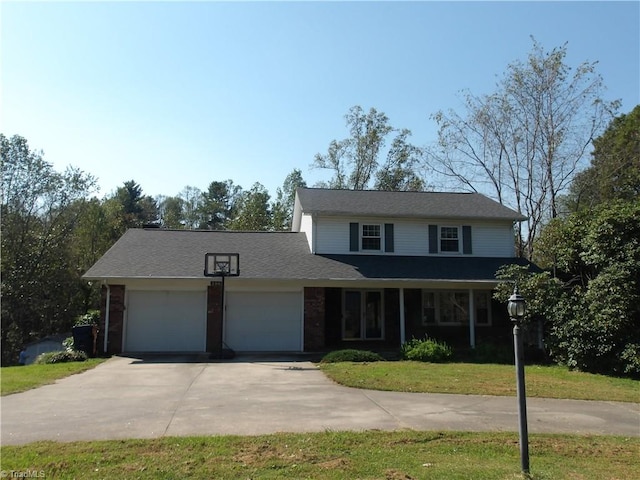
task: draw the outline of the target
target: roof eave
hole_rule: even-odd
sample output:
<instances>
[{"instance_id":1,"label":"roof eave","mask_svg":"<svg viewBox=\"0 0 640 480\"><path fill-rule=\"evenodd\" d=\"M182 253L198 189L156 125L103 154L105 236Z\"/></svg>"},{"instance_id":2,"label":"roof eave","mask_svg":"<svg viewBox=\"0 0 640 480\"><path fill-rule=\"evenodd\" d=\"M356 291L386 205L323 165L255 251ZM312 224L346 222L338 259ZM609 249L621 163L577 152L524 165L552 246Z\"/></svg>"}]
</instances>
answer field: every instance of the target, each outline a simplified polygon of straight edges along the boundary
<instances>
[{"instance_id":1,"label":"roof eave","mask_svg":"<svg viewBox=\"0 0 640 480\"><path fill-rule=\"evenodd\" d=\"M451 219L460 220L498 221L504 221L519 222L529 220L524 216L480 216L458 215L443 215L439 214L426 216L423 214L383 214L375 213L353 212L323 211L324 210L305 210L303 214L314 214L320 216L352 217L391 218L398 218L432 220L447 220Z\"/></svg>"}]
</instances>

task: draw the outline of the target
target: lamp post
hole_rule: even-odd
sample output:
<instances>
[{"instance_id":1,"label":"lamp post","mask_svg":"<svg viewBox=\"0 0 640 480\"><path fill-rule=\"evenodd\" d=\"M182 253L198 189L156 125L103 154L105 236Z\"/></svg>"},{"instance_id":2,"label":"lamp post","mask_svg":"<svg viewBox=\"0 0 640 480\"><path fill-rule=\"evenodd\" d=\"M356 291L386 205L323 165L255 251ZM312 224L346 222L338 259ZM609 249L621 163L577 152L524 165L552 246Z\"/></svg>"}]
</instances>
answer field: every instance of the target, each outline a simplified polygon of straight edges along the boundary
<instances>
[{"instance_id":1,"label":"lamp post","mask_svg":"<svg viewBox=\"0 0 640 480\"><path fill-rule=\"evenodd\" d=\"M508 300L507 308L510 318L514 325L513 330L516 373L519 426L519 440L521 464L522 473L529 474L529 462L528 439L526 401L524 368L523 353L523 343L521 335L521 323L524 317L525 311L525 299L519 293L516 285L512 294Z\"/></svg>"}]
</instances>

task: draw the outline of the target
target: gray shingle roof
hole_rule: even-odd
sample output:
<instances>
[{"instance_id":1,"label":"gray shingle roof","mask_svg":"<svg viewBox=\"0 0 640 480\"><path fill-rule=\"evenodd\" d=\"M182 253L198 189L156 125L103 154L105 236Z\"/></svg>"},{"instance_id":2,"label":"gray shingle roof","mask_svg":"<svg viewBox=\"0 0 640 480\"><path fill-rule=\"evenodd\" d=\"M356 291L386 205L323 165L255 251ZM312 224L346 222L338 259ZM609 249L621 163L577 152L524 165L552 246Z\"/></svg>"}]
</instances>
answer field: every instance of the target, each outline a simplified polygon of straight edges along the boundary
<instances>
[{"instance_id":1,"label":"gray shingle roof","mask_svg":"<svg viewBox=\"0 0 640 480\"><path fill-rule=\"evenodd\" d=\"M206 252L240 253L240 276L244 278L282 280L310 279L315 280L414 279L437 280L492 280L498 267L506 263L527 263L521 260L510 258L447 257L418 257L358 255L314 255L310 253L306 237L303 233L286 232L177 231L157 229L129 229L102 258L85 273L84 278L88 280L138 278L204 278L204 260Z\"/></svg>"},{"instance_id":2,"label":"gray shingle roof","mask_svg":"<svg viewBox=\"0 0 640 480\"><path fill-rule=\"evenodd\" d=\"M481 194L475 193L411 192L400 192L357 190L338 190L311 188L298 188L297 193L303 213L314 213L323 215L404 217L437 218L491 219L510 220L524 220L527 219L515 211Z\"/></svg>"}]
</instances>

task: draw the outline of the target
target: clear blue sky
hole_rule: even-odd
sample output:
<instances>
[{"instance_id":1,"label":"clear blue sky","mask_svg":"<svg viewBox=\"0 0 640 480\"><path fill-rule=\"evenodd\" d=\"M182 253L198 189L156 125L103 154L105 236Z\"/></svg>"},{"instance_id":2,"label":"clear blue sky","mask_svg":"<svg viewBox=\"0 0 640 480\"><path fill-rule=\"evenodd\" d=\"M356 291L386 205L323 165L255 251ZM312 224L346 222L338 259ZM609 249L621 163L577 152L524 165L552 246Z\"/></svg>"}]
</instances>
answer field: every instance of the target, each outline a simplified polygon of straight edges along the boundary
<instances>
[{"instance_id":1,"label":"clear blue sky","mask_svg":"<svg viewBox=\"0 0 640 480\"><path fill-rule=\"evenodd\" d=\"M23 135L59 171L71 164L99 178L100 196L108 194L129 179L137 181L148 195L177 195L187 184L204 190L211 181L231 179L245 189L260 181L273 195L291 169L300 168L309 186L330 176L325 172L309 169L315 153L325 152L330 141L347 136L343 116L353 104L385 112L394 127L412 129L414 144L425 145L434 141L436 129L429 116L440 109L461 108L459 93L464 88L475 94L491 93L509 63L526 57L531 49L531 34L548 50L568 42L568 64L576 66L583 61L599 61L598 70L608 88L607 99L622 99L621 114L640 104L640 2L259 2L103 2L40 3L4 1L0 6L1 19L2 133Z\"/></svg>"}]
</instances>

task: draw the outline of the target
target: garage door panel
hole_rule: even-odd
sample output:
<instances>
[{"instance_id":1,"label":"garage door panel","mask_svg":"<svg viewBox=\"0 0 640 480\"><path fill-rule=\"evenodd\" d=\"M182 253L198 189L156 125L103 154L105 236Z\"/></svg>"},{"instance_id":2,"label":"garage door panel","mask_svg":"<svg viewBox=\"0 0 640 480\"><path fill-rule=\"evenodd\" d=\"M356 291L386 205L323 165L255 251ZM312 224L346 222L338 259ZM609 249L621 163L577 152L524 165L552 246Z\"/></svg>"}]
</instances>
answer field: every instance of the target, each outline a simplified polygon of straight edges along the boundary
<instances>
[{"instance_id":1,"label":"garage door panel","mask_svg":"<svg viewBox=\"0 0 640 480\"><path fill-rule=\"evenodd\" d=\"M225 342L232 349L238 351L301 351L301 326L302 318L301 293L295 292L228 292L226 302Z\"/></svg>"},{"instance_id":2,"label":"garage door panel","mask_svg":"<svg viewBox=\"0 0 640 480\"><path fill-rule=\"evenodd\" d=\"M138 352L205 351L206 318L206 293L198 291L187 292L181 291L131 291L128 295L127 322L125 345L125 351Z\"/></svg>"}]
</instances>

